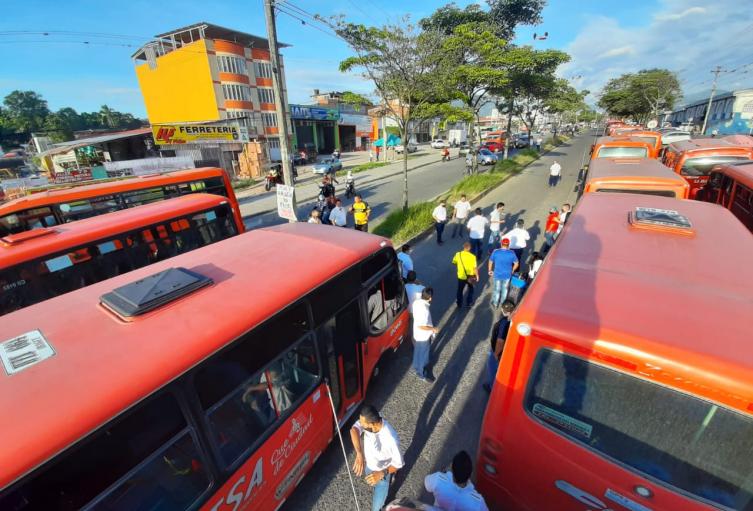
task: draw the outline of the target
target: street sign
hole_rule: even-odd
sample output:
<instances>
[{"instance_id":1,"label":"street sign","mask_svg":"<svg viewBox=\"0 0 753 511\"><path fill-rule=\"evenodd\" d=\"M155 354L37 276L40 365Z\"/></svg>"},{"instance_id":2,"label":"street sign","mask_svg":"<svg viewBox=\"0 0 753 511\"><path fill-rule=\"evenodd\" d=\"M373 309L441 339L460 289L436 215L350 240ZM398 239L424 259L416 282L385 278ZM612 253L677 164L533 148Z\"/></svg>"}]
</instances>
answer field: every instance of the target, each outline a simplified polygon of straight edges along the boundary
<instances>
[{"instance_id":1,"label":"street sign","mask_svg":"<svg viewBox=\"0 0 753 511\"><path fill-rule=\"evenodd\" d=\"M297 221L297 220L293 204L294 191L295 187L281 184L277 184L276 189L277 199L278 215L282 218L290 220Z\"/></svg>"},{"instance_id":2,"label":"street sign","mask_svg":"<svg viewBox=\"0 0 753 511\"><path fill-rule=\"evenodd\" d=\"M232 123L177 124L168 124L152 125L152 131L154 139L157 145L176 145L190 143L247 143L249 139L248 130L236 122Z\"/></svg>"}]
</instances>

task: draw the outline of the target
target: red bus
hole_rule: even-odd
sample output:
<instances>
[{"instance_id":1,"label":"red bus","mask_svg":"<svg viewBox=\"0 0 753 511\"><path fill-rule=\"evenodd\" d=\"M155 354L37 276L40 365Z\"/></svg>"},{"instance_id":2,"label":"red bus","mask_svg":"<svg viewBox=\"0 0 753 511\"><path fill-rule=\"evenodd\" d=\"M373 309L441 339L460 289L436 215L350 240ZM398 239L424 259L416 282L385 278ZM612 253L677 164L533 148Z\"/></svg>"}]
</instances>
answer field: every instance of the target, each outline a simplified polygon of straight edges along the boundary
<instances>
[{"instance_id":1,"label":"red bus","mask_svg":"<svg viewBox=\"0 0 753 511\"><path fill-rule=\"evenodd\" d=\"M658 158L662 150L662 135L658 132L649 130L637 129L626 133L625 136L630 138L647 142L652 146L652 158Z\"/></svg>"},{"instance_id":2,"label":"red bus","mask_svg":"<svg viewBox=\"0 0 753 511\"><path fill-rule=\"evenodd\" d=\"M694 139L672 143L666 149L663 156L663 163L682 176L687 180L690 186L690 198L695 198L696 194L706 183L712 168L717 165L728 163L737 163L750 160L753 155L753 150L749 147L734 145L721 139L707 138L705 139Z\"/></svg>"},{"instance_id":3,"label":"red bus","mask_svg":"<svg viewBox=\"0 0 753 511\"><path fill-rule=\"evenodd\" d=\"M34 229L0 238L0 315L7 313L177 255L193 250L238 234L243 226L237 224L227 198L208 194L192 194L57 226Z\"/></svg>"},{"instance_id":4,"label":"red bus","mask_svg":"<svg viewBox=\"0 0 753 511\"><path fill-rule=\"evenodd\" d=\"M683 178L673 172L657 160L646 158L639 159L619 158L614 159L604 158L598 158L591 161L588 166L588 170L583 189L584 193L598 192L615 193L633 193L665 196L686 199L689 192L689 185Z\"/></svg>"},{"instance_id":5,"label":"red bus","mask_svg":"<svg viewBox=\"0 0 753 511\"><path fill-rule=\"evenodd\" d=\"M518 511L650 510L654 511L753 510L753 444L753 365L750 320L753 309L753 237L727 210L707 203L633 194L589 194L584 196L514 314L482 426L478 456L477 487L494 509ZM722 263L726 271L714 271Z\"/></svg>"},{"instance_id":6,"label":"red bus","mask_svg":"<svg viewBox=\"0 0 753 511\"><path fill-rule=\"evenodd\" d=\"M626 137L616 137L606 136L604 137L598 137L591 148L591 160L599 158L656 158L653 152L653 146L647 142Z\"/></svg>"},{"instance_id":7,"label":"red bus","mask_svg":"<svg viewBox=\"0 0 753 511\"><path fill-rule=\"evenodd\" d=\"M753 162L743 163L723 165L712 169L707 183L704 188L698 191L696 199L718 204L730 210L749 230L753 233Z\"/></svg>"},{"instance_id":8,"label":"red bus","mask_svg":"<svg viewBox=\"0 0 753 511\"><path fill-rule=\"evenodd\" d=\"M106 213L193 193L208 193L226 197L233 209L237 224L242 226L242 219L236 198L227 173L221 168L199 168L159 174L155 174L70 187L57 187L3 203L0 207L0 236L17 233L40 227L49 227Z\"/></svg>"},{"instance_id":9,"label":"red bus","mask_svg":"<svg viewBox=\"0 0 753 511\"><path fill-rule=\"evenodd\" d=\"M355 231L307 224L291 224L255 230L0 317L0 359L8 375L0 373L0 402L5 418L0 446L0 509L18 511L74 509L140 510L271 511L279 508L330 442L336 428L325 382L329 382L340 426L358 408L376 364L385 351L398 348L408 328L407 302L394 251L386 239Z\"/></svg>"}]
</instances>

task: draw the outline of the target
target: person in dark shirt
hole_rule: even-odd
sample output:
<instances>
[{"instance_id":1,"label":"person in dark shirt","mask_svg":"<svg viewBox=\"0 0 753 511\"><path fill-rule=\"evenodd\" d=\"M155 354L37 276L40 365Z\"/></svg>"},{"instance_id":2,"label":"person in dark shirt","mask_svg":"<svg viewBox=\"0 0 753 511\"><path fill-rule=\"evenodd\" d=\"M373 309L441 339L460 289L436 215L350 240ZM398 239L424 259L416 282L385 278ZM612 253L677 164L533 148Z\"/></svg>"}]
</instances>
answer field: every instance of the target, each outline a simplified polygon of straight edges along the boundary
<instances>
[{"instance_id":1,"label":"person in dark shirt","mask_svg":"<svg viewBox=\"0 0 753 511\"><path fill-rule=\"evenodd\" d=\"M502 314L498 322L495 323L492 329L490 340L490 349L487 360L486 369L486 380L482 387L488 392L491 392L491 388L496 375L510 325L510 317L515 307L513 303L509 301L505 301L501 307Z\"/></svg>"}]
</instances>

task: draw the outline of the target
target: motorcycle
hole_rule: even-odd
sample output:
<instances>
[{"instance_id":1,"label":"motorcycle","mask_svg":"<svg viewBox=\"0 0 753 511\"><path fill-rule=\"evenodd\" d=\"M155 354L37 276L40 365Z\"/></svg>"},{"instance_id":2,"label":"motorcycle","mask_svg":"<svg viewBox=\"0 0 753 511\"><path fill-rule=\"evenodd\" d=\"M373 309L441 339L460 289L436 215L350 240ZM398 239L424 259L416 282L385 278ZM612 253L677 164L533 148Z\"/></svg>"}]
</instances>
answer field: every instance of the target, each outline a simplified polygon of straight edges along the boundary
<instances>
[{"instance_id":1,"label":"motorcycle","mask_svg":"<svg viewBox=\"0 0 753 511\"><path fill-rule=\"evenodd\" d=\"M335 188L332 184L329 185L319 184L319 192L315 208L320 211L320 215L323 224L329 224L329 215L331 211L335 206L336 201Z\"/></svg>"},{"instance_id":2,"label":"motorcycle","mask_svg":"<svg viewBox=\"0 0 753 511\"><path fill-rule=\"evenodd\" d=\"M356 193L354 179L351 178L346 181L345 193L347 198L349 199L355 196Z\"/></svg>"},{"instance_id":3,"label":"motorcycle","mask_svg":"<svg viewBox=\"0 0 753 511\"><path fill-rule=\"evenodd\" d=\"M274 187L278 184L284 184L283 174L279 165L275 165L269 169L265 177L265 187L266 191L270 191L272 187Z\"/></svg>"},{"instance_id":4,"label":"motorcycle","mask_svg":"<svg viewBox=\"0 0 753 511\"><path fill-rule=\"evenodd\" d=\"M449 161L450 161L450 155L449 151L444 151L442 157L442 162Z\"/></svg>"},{"instance_id":5,"label":"motorcycle","mask_svg":"<svg viewBox=\"0 0 753 511\"><path fill-rule=\"evenodd\" d=\"M333 157L337 159L340 159L341 154L339 150L335 150L332 154Z\"/></svg>"}]
</instances>

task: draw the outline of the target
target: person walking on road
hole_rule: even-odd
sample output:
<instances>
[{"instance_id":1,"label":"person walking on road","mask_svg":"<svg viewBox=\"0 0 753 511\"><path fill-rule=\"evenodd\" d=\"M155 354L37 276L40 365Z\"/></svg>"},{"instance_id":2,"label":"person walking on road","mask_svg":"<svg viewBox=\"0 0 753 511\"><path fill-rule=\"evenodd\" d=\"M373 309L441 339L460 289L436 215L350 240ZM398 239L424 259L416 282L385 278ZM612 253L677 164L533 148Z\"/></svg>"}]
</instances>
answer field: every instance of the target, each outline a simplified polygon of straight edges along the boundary
<instances>
[{"instance_id":1,"label":"person walking on road","mask_svg":"<svg viewBox=\"0 0 753 511\"><path fill-rule=\"evenodd\" d=\"M544 236L545 240L543 251L545 253L550 249L553 244L560 225L560 217L559 212L556 206L552 206L550 210L549 214L546 220Z\"/></svg>"},{"instance_id":2,"label":"person walking on road","mask_svg":"<svg viewBox=\"0 0 753 511\"><path fill-rule=\"evenodd\" d=\"M397 255L398 262L401 269L401 277L405 280L409 272L414 270L414 264L411 256L410 255L412 249L410 245L407 243L402 246L400 251Z\"/></svg>"},{"instance_id":3,"label":"person walking on road","mask_svg":"<svg viewBox=\"0 0 753 511\"><path fill-rule=\"evenodd\" d=\"M466 298L465 306L470 308L473 300L474 290L474 286L478 281L477 262L477 258L471 251L471 243L466 241L463 245L463 250L456 253L451 262L457 267L457 282L456 303L458 308L463 307L463 295L466 287L468 287L468 292Z\"/></svg>"},{"instance_id":4,"label":"person walking on road","mask_svg":"<svg viewBox=\"0 0 753 511\"><path fill-rule=\"evenodd\" d=\"M407 275L405 287L406 294L408 298L409 304L409 309L417 299L420 299L423 291L425 287L417 281L417 275L415 271L409 271Z\"/></svg>"},{"instance_id":5,"label":"person walking on road","mask_svg":"<svg viewBox=\"0 0 753 511\"><path fill-rule=\"evenodd\" d=\"M431 383L434 379L427 370L429 363L431 341L438 332L438 329L433 324L430 309L430 305L433 295L433 290L430 286L423 289L420 299L416 299L411 306L411 312L413 320L413 329L414 349L412 366L417 376L423 381Z\"/></svg>"},{"instance_id":6,"label":"person walking on road","mask_svg":"<svg viewBox=\"0 0 753 511\"><path fill-rule=\"evenodd\" d=\"M374 155L373 150L370 149L369 152L369 162L373 162L374 160Z\"/></svg>"},{"instance_id":7,"label":"person walking on road","mask_svg":"<svg viewBox=\"0 0 753 511\"><path fill-rule=\"evenodd\" d=\"M436 240L438 245L442 245L443 243L442 237L446 223L447 219L447 213L445 201L441 200L439 205L433 210L432 214L435 224L436 236Z\"/></svg>"},{"instance_id":8,"label":"person walking on road","mask_svg":"<svg viewBox=\"0 0 753 511\"><path fill-rule=\"evenodd\" d=\"M518 219L514 228L504 235L504 237L510 239L510 248L516 255L519 262L523 260L523 254L528 242L530 239L530 234L524 227L524 219Z\"/></svg>"},{"instance_id":9,"label":"person walking on road","mask_svg":"<svg viewBox=\"0 0 753 511\"><path fill-rule=\"evenodd\" d=\"M490 393L498 368L500 359L503 351L506 338L510 325L510 318L515 306L511 301L504 301L501 307L502 315L498 322L493 325L490 341L491 347L487 360L486 369L486 379L483 385L484 390Z\"/></svg>"},{"instance_id":10,"label":"person walking on road","mask_svg":"<svg viewBox=\"0 0 753 511\"><path fill-rule=\"evenodd\" d=\"M335 206L331 211L329 215L329 220L332 225L338 227L347 227L347 213L345 209L342 205L342 201L340 199L336 199Z\"/></svg>"},{"instance_id":11,"label":"person walking on road","mask_svg":"<svg viewBox=\"0 0 753 511\"><path fill-rule=\"evenodd\" d=\"M501 238L500 234L502 225L504 221L502 216L506 205L502 202L497 203L495 209L490 214L489 224L490 232L487 249L490 254L494 247L499 245Z\"/></svg>"},{"instance_id":12,"label":"person walking on road","mask_svg":"<svg viewBox=\"0 0 753 511\"><path fill-rule=\"evenodd\" d=\"M503 238L500 248L494 251L491 255L488 262L488 274L493 277L493 289L491 297L491 303L493 307L497 307L506 300L507 296L509 283L512 276L519 266L519 262L514 252L509 249L510 241L508 238Z\"/></svg>"},{"instance_id":13,"label":"person walking on road","mask_svg":"<svg viewBox=\"0 0 753 511\"><path fill-rule=\"evenodd\" d=\"M543 141L543 137L542 139L541 135L537 135L534 140L535 140L535 144L537 152L541 152L541 148Z\"/></svg>"},{"instance_id":14,"label":"person walking on road","mask_svg":"<svg viewBox=\"0 0 753 511\"><path fill-rule=\"evenodd\" d=\"M376 408L370 405L364 405L361 410L358 421L351 427L350 434L356 457L353 466L353 472L359 477L366 473L365 482L373 487L372 511L380 511L385 504L394 474L405 465L400 449L399 437L392 426L381 416Z\"/></svg>"},{"instance_id":15,"label":"person walking on road","mask_svg":"<svg viewBox=\"0 0 753 511\"><path fill-rule=\"evenodd\" d=\"M459 233L462 239L464 236L464 225L472 208L471 204L467 199L465 194L463 194L458 202L455 203L453 211L452 221L453 225L452 238L455 238Z\"/></svg>"},{"instance_id":16,"label":"person walking on road","mask_svg":"<svg viewBox=\"0 0 753 511\"><path fill-rule=\"evenodd\" d=\"M362 200L362 196L360 194L356 194L354 198L354 204L348 210L353 213L354 219L354 228L359 231L368 232L368 224L369 216L371 211L368 203Z\"/></svg>"},{"instance_id":17,"label":"person walking on road","mask_svg":"<svg viewBox=\"0 0 753 511\"><path fill-rule=\"evenodd\" d=\"M550 166L549 181L549 187L554 187L558 184L561 174L562 169L560 164L555 160L553 164Z\"/></svg>"},{"instance_id":18,"label":"person walking on road","mask_svg":"<svg viewBox=\"0 0 753 511\"><path fill-rule=\"evenodd\" d=\"M483 498L470 480L473 469L471 457L466 451L460 451L453 458L450 471L433 473L427 476L424 481L426 490L434 496L434 506L422 508L429 511L489 511Z\"/></svg>"},{"instance_id":19,"label":"person walking on road","mask_svg":"<svg viewBox=\"0 0 753 511\"><path fill-rule=\"evenodd\" d=\"M471 245L471 249L478 261L481 257L483 252L483 243L486 226L490 223L488 219L484 217L481 208L476 208L474 212L474 216L468 221L467 225Z\"/></svg>"},{"instance_id":20,"label":"person walking on road","mask_svg":"<svg viewBox=\"0 0 753 511\"><path fill-rule=\"evenodd\" d=\"M569 215L571 211L571 205L568 203L564 203L561 208L559 215L559 222L558 229L556 233L555 238L556 239L562 231Z\"/></svg>"}]
</instances>

